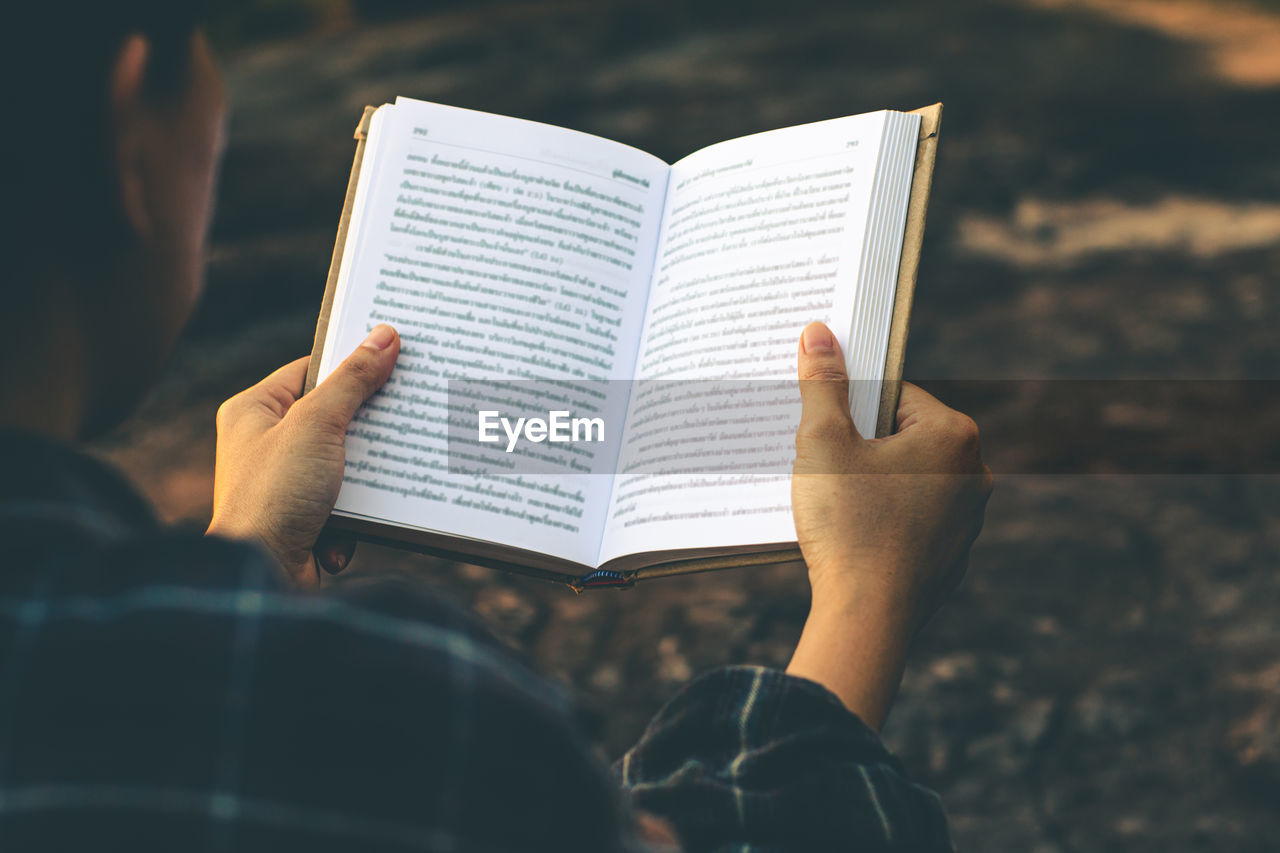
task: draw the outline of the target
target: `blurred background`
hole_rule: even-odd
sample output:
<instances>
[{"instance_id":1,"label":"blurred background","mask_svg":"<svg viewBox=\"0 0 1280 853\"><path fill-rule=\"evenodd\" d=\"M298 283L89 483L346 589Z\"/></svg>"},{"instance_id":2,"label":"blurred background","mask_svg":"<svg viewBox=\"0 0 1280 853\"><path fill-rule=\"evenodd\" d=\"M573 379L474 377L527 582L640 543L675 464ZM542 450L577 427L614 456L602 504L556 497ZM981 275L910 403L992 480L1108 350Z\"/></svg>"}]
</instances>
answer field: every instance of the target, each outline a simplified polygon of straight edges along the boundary
<instances>
[{"instance_id":1,"label":"blurred background","mask_svg":"<svg viewBox=\"0 0 1280 853\"><path fill-rule=\"evenodd\" d=\"M1098 851L1274 850L1280 824L1280 411L1273 405L1280 358L1280 2L1191 0L899 0L895 3L791 2L265 0L218 3L209 27L223 59L233 109L206 297L160 387L136 416L97 447L129 472L170 520L207 524L211 500L215 408L221 400L310 349L362 107L406 95L557 124L617 139L674 160L704 145L751 132L887 107L946 106L907 361L907 375L975 416L999 481L964 589L922 634L885 736L916 778L942 793L960 850ZM586 593L366 545L352 573L409 572L468 604L544 671L580 690L601 716L601 744L612 759L635 738L650 715L691 675L723 663L786 664L807 609L807 582L799 572L759 569L656 581L630 591Z\"/></svg>"}]
</instances>

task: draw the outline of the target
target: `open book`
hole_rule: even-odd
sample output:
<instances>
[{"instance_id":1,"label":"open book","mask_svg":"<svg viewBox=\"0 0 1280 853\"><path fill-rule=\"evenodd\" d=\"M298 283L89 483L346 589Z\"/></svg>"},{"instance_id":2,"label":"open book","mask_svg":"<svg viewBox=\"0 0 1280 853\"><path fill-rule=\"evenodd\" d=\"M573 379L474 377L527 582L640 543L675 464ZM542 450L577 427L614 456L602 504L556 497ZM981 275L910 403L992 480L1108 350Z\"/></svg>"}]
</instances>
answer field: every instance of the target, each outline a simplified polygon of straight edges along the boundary
<instances>
[{"instance_id":1,"label":"open book","mask_svg":"<svg viewBox=\"0 0 1280 853\"><path fill-rule=\"evenodd\" d=\"M798 334L809 321L825 321L843 345L852 379L851 411L863 436L891 431L942 105L907 113L883 111L765 132L713 145L670 165L640 150L588 134L517 119L402 98L365 111L310 364L308 390L332 371L378 323L391 323L401 334L402 351L389 383L359 412L348 434L346 472L331 524L371 539L568 583L577 590L667 574L800 559L789 503L790 424L726 432L714 406L687 407L676 419L654 420L654 398L714 396L716 391L657 395L654 383L794 382ZM475 432L475 417L497 414L513 383L540 381L562 390L609 425L610 440L543 468L482 468L462 445L460 423ZM770 433L780 465L710 467L699 435L751 436ZM647 470L643 464L660 442L665 465ZM489 382L493 398L459 409ZM573 383L594 384L591 393L573 391Z\"/></svg>"}]
</instances>

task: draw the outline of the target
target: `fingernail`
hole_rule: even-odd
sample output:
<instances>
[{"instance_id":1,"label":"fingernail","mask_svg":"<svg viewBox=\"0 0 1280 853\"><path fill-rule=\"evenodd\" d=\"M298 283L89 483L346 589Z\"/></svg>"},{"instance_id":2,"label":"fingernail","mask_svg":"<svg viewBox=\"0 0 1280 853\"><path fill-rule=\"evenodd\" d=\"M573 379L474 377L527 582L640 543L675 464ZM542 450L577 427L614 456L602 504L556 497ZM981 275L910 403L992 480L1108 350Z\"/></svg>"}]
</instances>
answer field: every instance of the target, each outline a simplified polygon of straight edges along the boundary
<instances>
[{"instance_id":1,"label":"fingernail","mask_svg":"<svg viewBox=\"0 0 1280 853\"><path fill-rule=\"evenodd\" d=\"M375 350L380 351L388 347L396 337L396 333L391 326L384 324L380 324L373 329L361 345Z\"/></svg>"},{"instance_id":2,"label":"fingernail","mask_svg":"<svg viewBox=\"0 0 1280 853\"><path fill-rule=\"evenodd\" d=\"M833 350L835 345L834 337L825 325L820 323L812 323L805 328L802 335L802 344L806 353L824 352Z\"/></svg>"}]
</instances>

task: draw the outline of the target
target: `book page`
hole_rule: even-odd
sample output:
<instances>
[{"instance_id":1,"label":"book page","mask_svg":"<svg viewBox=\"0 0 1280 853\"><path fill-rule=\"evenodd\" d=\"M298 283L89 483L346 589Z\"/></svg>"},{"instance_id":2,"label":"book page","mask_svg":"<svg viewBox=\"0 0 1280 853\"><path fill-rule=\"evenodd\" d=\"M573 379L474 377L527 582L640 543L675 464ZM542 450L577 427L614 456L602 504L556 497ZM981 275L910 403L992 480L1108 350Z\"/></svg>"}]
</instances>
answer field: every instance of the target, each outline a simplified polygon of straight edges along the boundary
<instances>
[{"instance_id":1,"label":"book page","mask_svg":"<svg viewBox=\"0 0 1280 853\"><path fill-rule=\"evenodd\" d=\"M877 263L883 280L891 255L893 282L900 248L875 228L880 209L877 199L892 182L905 203L911 169L881 174L881 154L887 139L900 150L897 160L914 161L916 122L891 122L890 113L880 112L762 133L709 147L673 165L622 451L600 561L644 551L794 542L789 493L799 401L795 375L799 333L808 322L823 320L843 343L855 379L867 376L872 359L856 358L865 326L889 323L867 307L870 296L883 302L885 293L868 294L867 262ZM750 412L768 417L727 418L716 398L751 397ZM864 435L874 434L875 408L855 422ZM645 459L663 459L662 467L646 467Z\"/></svg>"},{"instance_id":2,"label":"book page","mask_svg":"<svg viewBox=\"0 0 1280 853\"><path fill-rule=\"evenodd\" d=\"M402 336L401 354L389 382L360 410L348 432L346 474L335 512L493 542L592 565L597 555L610 486L609 476L554 475L470 476L449 469L447 401L449 379L629 379L634 365L669 170L664 162L628 146L565 129L402 98L374 115L321 363L320 381L379 323L390 323ZM620 424L626 403L626 382L614 382L598 413Z\"/></svg>"}]
</instances>

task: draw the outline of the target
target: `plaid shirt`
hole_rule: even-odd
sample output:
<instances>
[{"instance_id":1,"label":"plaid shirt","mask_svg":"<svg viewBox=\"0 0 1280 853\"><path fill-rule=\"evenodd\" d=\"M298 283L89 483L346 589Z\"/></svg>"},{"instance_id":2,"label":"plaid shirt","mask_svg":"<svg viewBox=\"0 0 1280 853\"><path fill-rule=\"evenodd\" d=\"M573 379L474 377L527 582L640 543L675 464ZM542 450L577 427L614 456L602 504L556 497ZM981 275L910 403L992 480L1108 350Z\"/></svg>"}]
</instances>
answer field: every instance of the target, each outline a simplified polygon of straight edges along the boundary
<instances>
[{"instance_id":1,"label":"plaid shirt","mask_svg":"<svg viewBox=\"0 0 1280 853\"><path fill-rule=\"evenodd\" d=\"M633 836L633 807L664 817L677 828L687 851L950 850L945 821L935 794L911 784L877 737L821 686L766 669L736 666L694 681L663 709L610 776L582 735L571 699L501 647L471 618L407 583L344 584L322 595L288 589L266 557L249 546L158 526L144 502L104 465L62 446L26 434L0 434L0 531L8 560L0 577L0 850L288 850L623 851L644 849Z\"/></svg>"}]
</instances>

